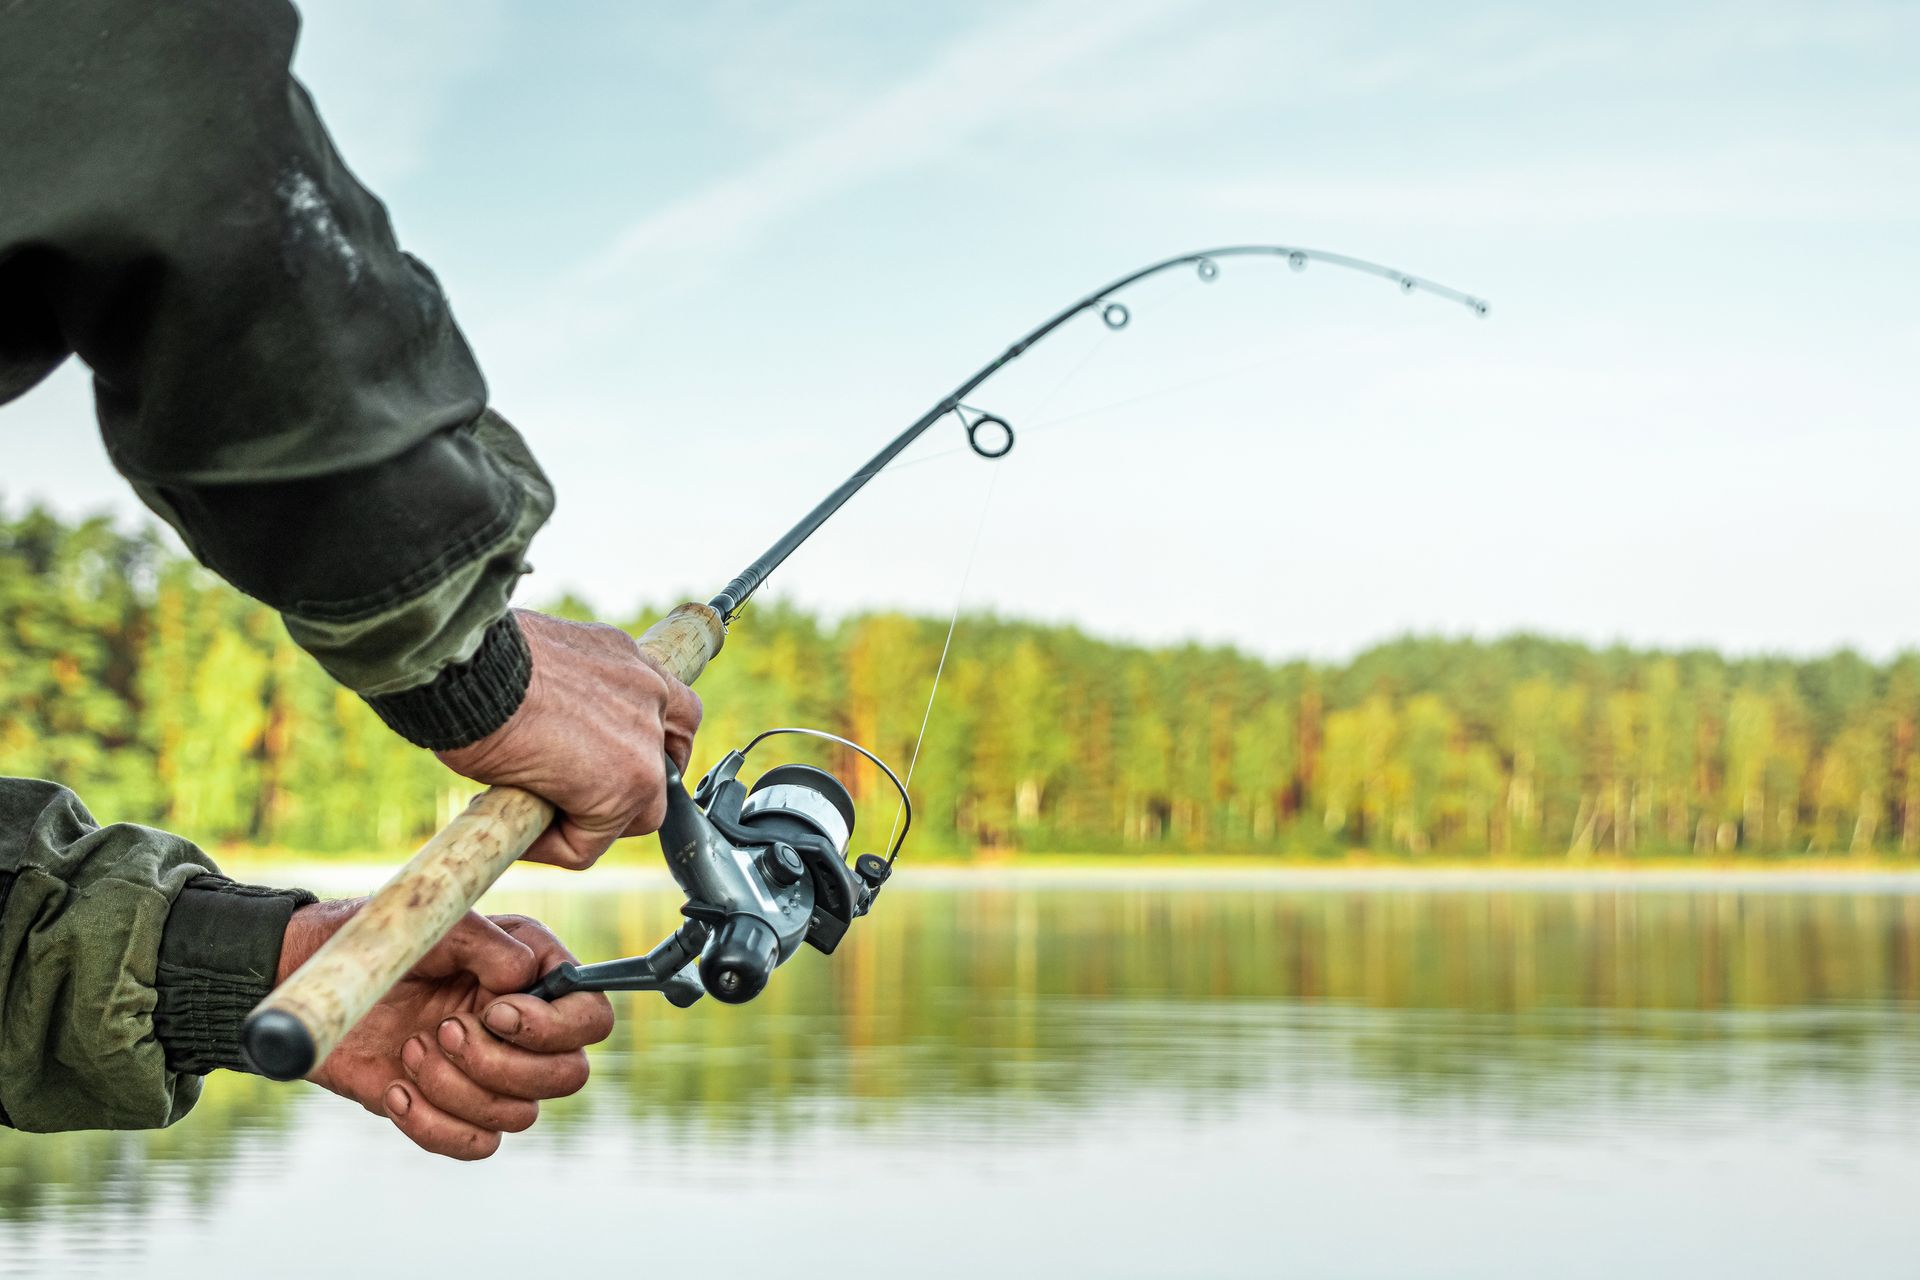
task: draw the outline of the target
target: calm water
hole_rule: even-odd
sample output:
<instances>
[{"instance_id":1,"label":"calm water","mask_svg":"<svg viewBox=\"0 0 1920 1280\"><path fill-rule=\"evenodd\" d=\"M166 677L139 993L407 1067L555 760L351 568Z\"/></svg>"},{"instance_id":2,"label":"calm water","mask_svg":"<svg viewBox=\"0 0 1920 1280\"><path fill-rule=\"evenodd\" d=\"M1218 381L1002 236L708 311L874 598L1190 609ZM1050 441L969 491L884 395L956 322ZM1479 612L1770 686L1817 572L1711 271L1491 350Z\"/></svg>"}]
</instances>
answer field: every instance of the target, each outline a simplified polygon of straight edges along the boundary
<instances>
[{"instance_id":1,"label":"calm water","mask_svg":"<svg viewBox=\"0 0 1920 1280\"><path fill-rule=\"evenodd\" d=\"M222 1076L188 1122L158 1135L0 1136L0 1274L385 1275L538 1265L541 1274L844 1276L1895 1276L1920 1274L1920 896L1873 892L1170 888L943 888L900 887L832 960L804 953L754 1006L676 1009L631 996L589 1088L482 1166L456 1166L412 1153L380 1122L317 1092ZM676 900L650 892L516 896L498 904L547 916L591 959L645 949L673 924Z\"/></svg>"}]
</instances>

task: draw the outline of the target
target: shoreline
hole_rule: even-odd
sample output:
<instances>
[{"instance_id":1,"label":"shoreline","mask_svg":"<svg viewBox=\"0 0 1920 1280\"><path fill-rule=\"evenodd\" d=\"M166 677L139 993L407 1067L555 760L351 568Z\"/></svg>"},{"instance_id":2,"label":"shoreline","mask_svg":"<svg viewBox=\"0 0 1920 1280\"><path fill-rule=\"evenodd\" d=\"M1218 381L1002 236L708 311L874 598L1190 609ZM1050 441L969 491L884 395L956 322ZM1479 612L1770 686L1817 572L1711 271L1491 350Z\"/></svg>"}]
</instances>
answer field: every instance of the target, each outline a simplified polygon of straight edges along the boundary
<instances>
[{"instance_id":1,"label":"shoreline","mask_svg":"<svg viewBox=\"0 0 1920 1280\"><path fill-rule=\"evenodd\" d=\"M1321 865L1252 859L1150 860L1036 855L1016 861L935 861L916 866L904 859L894 889L1013 888L1077 888L1093 890L1250 888L1313 891L1396 890L1412 891L1643 892L1727 891L1920 894L1920 867L1814 861L1740 862L1695 866L1674 863L1558 865L1452 863L1429 865L1359 861ZM359 894L379 887L402 862L267 855L222 850L215 855L226 873L257 883L300 886L325 894ZM666 868L617 855L588 874L518 863L500 880L495 891L509 893L597 893L671 888Z\"/></svg>"}]
</instances>

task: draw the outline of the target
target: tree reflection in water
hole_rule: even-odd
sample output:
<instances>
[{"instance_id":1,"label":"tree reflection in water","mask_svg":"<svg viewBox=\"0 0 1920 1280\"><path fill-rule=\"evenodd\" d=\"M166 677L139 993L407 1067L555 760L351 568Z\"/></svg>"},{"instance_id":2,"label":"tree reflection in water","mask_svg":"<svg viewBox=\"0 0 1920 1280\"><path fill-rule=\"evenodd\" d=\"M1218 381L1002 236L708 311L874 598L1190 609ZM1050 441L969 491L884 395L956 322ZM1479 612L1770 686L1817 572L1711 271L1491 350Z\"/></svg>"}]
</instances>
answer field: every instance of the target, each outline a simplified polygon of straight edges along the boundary
<instances>
[{"instance_id":1,"label":"tree reflection in water","mask_svg":"<svg viewBox=\"0 0 1920 1280\"><path fill-rule=\"evenodd\" d=\"M1410 887L1302 891L1259 888L909 888L895 887L832 959L804 952L753 1005L675 1010L657 997L620 996L621 1022L585 1095L547 1106L536 1142L693 1139L708 1144L784 1142L825 1127L876 1131L899 1144L960 1123L983 1140L1043 1141L1119 1098L1148 1096L1194 1112L1229 1113L1251 1096L1383 1110L1580 1136L1748 1112L1783 1092L1815 1085L1842 1124L1851 1098L1920 1093L1920 898L1888 893L1438 890ZM159 1134L0 1135L0 1226L142 1215L155 1206L213 1212L228 1179L274 1154L294 1126L379 1123L311 1092L223 1074L188 1121ZM639 953L675 926L678 900L665 892L570 893L500 901L548 919L585 959Z\"/></svg>"}]
</instances>

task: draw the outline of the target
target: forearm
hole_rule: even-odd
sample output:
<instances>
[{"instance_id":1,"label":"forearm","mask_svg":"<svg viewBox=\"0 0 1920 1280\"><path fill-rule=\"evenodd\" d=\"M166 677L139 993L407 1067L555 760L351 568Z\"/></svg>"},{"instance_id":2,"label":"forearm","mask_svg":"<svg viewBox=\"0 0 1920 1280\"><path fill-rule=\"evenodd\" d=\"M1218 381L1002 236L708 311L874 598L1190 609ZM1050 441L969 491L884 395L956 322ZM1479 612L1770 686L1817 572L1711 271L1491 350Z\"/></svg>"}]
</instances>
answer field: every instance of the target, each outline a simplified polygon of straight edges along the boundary
<instances>
[{"instance_id":1,"label":"forearm","mask_svg":"<svg viewBox=\"0 0 1920 1280\"><path fill-rule=\"evenodd\" d=\"M7 191L0 201L0 400L73 351L94 370L100 428L116 465L207 566L283 613L293 638L412 741L439 748L467 744L505 723L526 687L526 652L512 626L500 625L530 539L553 507L549 486L513 429L486 409L486 387L433 274L399 247L383 205L347 170L289 65L298 19L283 0L179 0L161 7L129 0L31 0L0 13L0 153L8 157Z\"/></svg>"},{"instance_id":2,"label":"forearm","mask_svg":"<svg viewBox=\"0 0 1920 1280\"><path fill-rule=\"evenodd\" d=\"M142 497L180 531L199 559L241 589L281 611L291 635L341 683L361 694L395 730L417 744L443 750L482 738L510 718L525 692L530 670L526 646L505 612L531 540L553 508L551 489L517 433L491 411L470 427L442 434L379 466L310 480L213 487L137 486Z\"/></svg>"},{"instance_id":3,"label":"forearm","mask_svg":"<svg viewBox=\"0 0 1920 1280\"><path fill-rule=\"evenodd\" d=\"M246 1011L272 986L287 918L312 895L236 885L218 876L212 861L186 840L157 830L124 824L100 828L74 794L49 782L0 778L0 1111L11 1126L39 1131L85 1128L149 1128L170 1124L188 1111L198 1097L200 1076L215 1067L239 1067L238 1030Z\"/></svg>"}]
</instances>

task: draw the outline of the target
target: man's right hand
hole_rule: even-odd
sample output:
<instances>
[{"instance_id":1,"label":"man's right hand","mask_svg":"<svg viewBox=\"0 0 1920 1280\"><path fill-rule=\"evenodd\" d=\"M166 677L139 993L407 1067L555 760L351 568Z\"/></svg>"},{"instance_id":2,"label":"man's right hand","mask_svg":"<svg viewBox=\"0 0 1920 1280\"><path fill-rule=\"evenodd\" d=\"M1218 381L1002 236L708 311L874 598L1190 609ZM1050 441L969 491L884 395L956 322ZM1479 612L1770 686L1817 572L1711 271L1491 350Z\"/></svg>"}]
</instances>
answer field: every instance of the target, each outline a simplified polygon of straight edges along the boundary
<instances>
[{"instance_id":1,"label":"man's right hand","mask_svg":"<svg viewBox=\"0 0 1920 1280\"><path fill-rule=\"evenodd\" d=\"M526 697L514 715L494 733L469 746L437 753L444 764L464 776L489 785L509 785L534 793L554 804L561 816L523 855L528 859L580 870L592 865L619 837L652 834L665 818L666 802L663 750L685 770L703 711L692 690L652 664L629 634L611 626L579 623L527 611L514 611L532 656L532 675Z\"/></svg>"}]
</instances>

